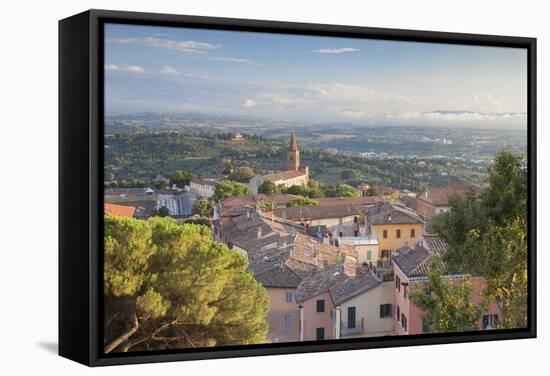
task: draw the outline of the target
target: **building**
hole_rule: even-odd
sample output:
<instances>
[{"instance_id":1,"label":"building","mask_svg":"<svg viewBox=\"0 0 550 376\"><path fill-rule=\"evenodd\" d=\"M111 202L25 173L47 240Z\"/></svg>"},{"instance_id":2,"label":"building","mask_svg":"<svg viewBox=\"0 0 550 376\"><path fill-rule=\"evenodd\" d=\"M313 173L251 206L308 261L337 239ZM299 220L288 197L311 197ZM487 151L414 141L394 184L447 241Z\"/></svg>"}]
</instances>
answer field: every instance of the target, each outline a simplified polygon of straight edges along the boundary
<instances>
[{"instance_id":1,"label":"building","mask_svg":"<svg viewBox=\"0 0 550 376\"><path fill-rule=\"evenodd\" d=\"M268 180L279 186L287 188L294 186L307 186L309 181L309 173L307 165L304 171L298 170L288 170L283 172L266 175L262 181Z\"/></svg>"},{"instance_id":2,"label":"building","mask_svg":"<svg viewBox=\"0 0 550 376\"><path fill-rule=\"evenodd\" d=\"M314 206L292 207L278 208L267 214L268 216L272 214L274 217L281 218L306 227L321 226L325 226L330 233L335 237L358 236L365 231L364 222L364 207L356 205L333 205L331 206Z\"/></svg>"},{"instance_id":3,"label":"building","mask_svg":"<svg viewBox=\"0 0 550 376\"><path fill-rule=\"evenodd\" d=\"M133 216L136 218L146 218L156 213L157 207L157 195L151 188L120 188L118 189L106 190L104 193L104 199L106 203L126 206L135 208Z\"/></svg>"},{"instance_id":4,"label":"building","mask_svg":"<svg viewBox=\"0 0 550 376\"><path fill-rule=\"evenodd\" d=\"M417 198L415 194L401 194L396 202L396 204L410 209L415 211L418 209Z\"/></svg>"},{"instance_id":5,"label":"building","mask_svg":"<svg viewBox=\"0 0 550 376\"><path fill-rule=\"evenodd\" d=\"M283 342L294 342L300 340L300 310L295 298L295 291L302 280L301 276L288 265L277 265L265 271L258 272L255 275L256 280L266 288L270 303L270 307L267 319L269 325L268 337L272 343Z\"/></svg>"},{"instance_id":6,"label":"building","mask_svg":"<svg viewBox=\"0 0 550 376\"><path fill-rule=\"evenodd\" d=\"M406 244L413 246L421 237L424 224L421 218L413 212L409 210L395 206L389 203L381 203L369 207L365 210L366 218L367 234L371 237L375 237L378 241L379 252L378 259L390 259L392 251L397 249Z\"/></svg>"},{"instance_id":7,"label":"building","mask_svg":"<svg viewBox=\"0 0 550 376\"><path fill-rule=\"evenodd\" d=\"M295 290L306 275L313 271L320 270L328 266L333 262L347 256L356 257L351 247L337 247L326 243L322 240L313 238L304 234L304 226L298 225L288 221L276 221L265 216L249 204L242 204L240 213L236 213L237 206L227 209L218 219L214 220L213 235L215 239L226 243L234 250L243 254L248 258L249 266L257 281L265 287L270 301L270 309L267 316L269 326L268 337L271 342L290 342L300 340L300 316L299 305L295 297Z\"/></svg>"},{"instance_id":8,"label":"building","mask_svg":"<svg viewBox=\"0 0 550 376\"><path fill-rule=\"evenodd\" d=\"M365 207L365 208L369 206L377 204L380 200L375 197L364 196L366 197L338 197L320 198L316 198L312 199L317 202L319 206L330 206L353 205L359 205Z\"/></svg>"},{"instance_id":9,"label":"building","mask_svg":"<svg viewBox=\"0 0 550 376\"><path fill-rule=\"evenodd\" d=\"M472 291L470 295L470 301L475 305L480 305L483 299L482 293L485 287L485 281L482 277L463 274L446 274L445 267L441 257L446 251L446 245L441 239L434 235L424 235L419 243L411 247L406 245L395 251L392 260L394 267L395 308L394 312L395 326L395 334L400 335L427 333L431 330L422 323L422 311L411 301L411 294L424 290L428 279L427 274L432 262L438 262L443 272L443 277L448 283L459 284L468 279L472 284ZM500 310L494 302L490 302L487 310L477 324L479 329L487 329L498 320Z\"/></svg>"},{"instance_id":10,"label":"building","mask_svg":"<svg viewBox=\"0 0 550 376\"><path fill-rule=\"evenodd\" d=\"M302 341L393 335L394 325L391 315L386 312L393 304L394 297L392 287L394 281L384 281L376 276L372 268L358 265L356 257L346 256L343 260L320 270L315 270L304 276L296 291L296 299L299 304L301 321L300 330L300 337Z\"/></svg>"},{"instance_id":11,"label":"building","mask_svg":"<svg viewBox=\"0 0 550 376\"><path fill-rule=\"evenodd\" d=\"M210 198L214 195L215 189L218 180L212 179L195 179L190 181L190 192L195 194L199 196Z\"/></svg>"},{"instance_id":12,"label":"building","mask_svg":"<svg viewBox=\"0 0 550 376\"><path fill-rule=\"evenodd\" d=\"M464 196L466 189L465 187L457 186L449 186L445 187L430 187L421 192L417 196L417 210L420 215L427 220L431 219L434 215L446 212L450 210L449 197L456 195L460 197Z\"/></svg>"},{"instance_id":13,"label":"building","mask_svg":"<svg viewBox=\"0 0 550 376\"><path fill-rule=\"evenodd\" d=\"M135 207L130 206L126 206L108 203L104 203L104 210L105 214L115 216L129 217L133 217L135 212Z\"/></svg>"},{"instance_id":14,"label":"building","mask_svg":"<svg viewBox=\"0 0 550 376\"><path fill-rule=\"evenodd\" d=\"M335 325L335 331L336 339L344 338L371 337L394 335L394 321L392 315L394 300L393 280L380 279L372 272L372 268L362 268L355 276L351 276L347 279L340 281L330 288L330 292L335 305L336 316Z\"/></svg>"},{"instance_id":15,"label":"building","mask_svg":"<svg viewBox=\"0 0 550 376\"><path fill-rule=\"evenodd\" d=\"M289 145L287 152L287 170L299 170L300 168L300 152L298 148L295 133L293 130L290 140Z\"/></svg>"},{"instance_id":16,"label":"building","mask_svg":"<svg viewBox=\"0 0 550 376\"><path fill-rule=\"evenodd\" d=\"M158 211L161 207L167 207L169 215L175 218L186 218L192 216L192 209L195 202L196 202L197 196L195 193L187 192L183 192L179 193L158 194L157 199L157 203L156 207Z\"/></svg>"},{"instance_id":17,"label":"building","mask_svg":"<svg viewBox=\"0 0 550 376\"><path fill-rule=\"evenodd\" d=\"M304 341L334 339L337 337L335 324L336 314L334 302L330 292L330 288L340 281L346 280L351 276L355 276L357 267L356 262L353 258L346 257L344 261L328 266L322 270L314 271L305 276L296 290L296 299L300 306L300 316L301 320L300 331L300 340Z\"/></svg>"},{"instance_id":18,"label":"building","mask_svg":"<svg viewBox=\"0 0 550 376\"><path fill-rule=\"evenodd\" d=\"M360 192L361 196L365 196L369 190L370 189L370 185L366 183L362 183L358 185L357 185L356 189Z\"/></svg>"},{"instance_id":19,"label":"building","mask_svg":"<svg viewBox=\"0 0 550 376\"><path fill-rule=\"evenodd\" d=\"M237 142L243 142L245 139L244 135L240 133L233 134L232 141Z\"/></svg>"},{"instance_id":20,"label":"building","mask_svg":"<svg viewBox=\"0 0 550 376\"><path fill-rule=\"evenodd\" d=\"M309 166L301 167L300 151L297 144L295 133L293 130L290 140L289 145L287 149L285 163L286 170L285 171L273 173L265 175L256 175L250 180L249 185L254 194L258 194L258 187L266 180L268 180L279 186L282 186L286 188L293 186L307 186L309 182Z\"/></svg>"},{"instance_id":21,"label":"building","mask_svg":"<svg viewBox=\"0 0 550 376\"><path fill-rule=\"evenodd\" d=\"M339 237L334 241L339 245L345 245L353 247L358 256L358 261L360 264L377 265L381 259L379 256L379 245L377 237L373 234L368 235L353 237Z\"/></svg>"}]
</instances>

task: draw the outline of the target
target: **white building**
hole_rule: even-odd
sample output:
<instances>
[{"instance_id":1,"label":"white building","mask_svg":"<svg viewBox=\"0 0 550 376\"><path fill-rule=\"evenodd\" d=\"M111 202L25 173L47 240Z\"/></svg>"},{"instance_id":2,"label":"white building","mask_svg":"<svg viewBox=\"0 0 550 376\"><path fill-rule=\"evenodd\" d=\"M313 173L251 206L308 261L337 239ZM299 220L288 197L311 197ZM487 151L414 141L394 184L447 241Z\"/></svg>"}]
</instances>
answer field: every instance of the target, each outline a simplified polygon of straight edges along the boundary
<instances>
[{"instance_id":1,"label":"white building","mask_svg":"<svg viewBox=\"0 0 550 376\"><path fill-rule=\"evenodd\" d=\"M198 195L199 196L208 197L208 198L213 196L215 191L216 181L212 180L202 179L195 179L190 182L190 192Z\"/></svg>"}]
</instances>

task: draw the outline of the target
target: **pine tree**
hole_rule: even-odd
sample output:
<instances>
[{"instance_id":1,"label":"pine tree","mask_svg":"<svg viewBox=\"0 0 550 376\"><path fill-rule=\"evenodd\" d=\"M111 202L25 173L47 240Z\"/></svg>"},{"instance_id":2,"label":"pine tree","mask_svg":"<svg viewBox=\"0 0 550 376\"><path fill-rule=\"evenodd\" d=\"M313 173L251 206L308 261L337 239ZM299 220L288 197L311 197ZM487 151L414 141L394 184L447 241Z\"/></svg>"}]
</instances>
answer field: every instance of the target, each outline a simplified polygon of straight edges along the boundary
<instances>
[{"instance_id":1,"label":"pine tree","mask_svg":"<svg viewBox=\"0 0 550 376\"><path fill-rule=\"evenodd\" d=\"M190 224L181 225L172 219L155 217L145 221L128 218L106 216L105 221L105 247L104 286L105 308L105 353L133 351L260 343L266 342L267 326L265 319L269 305L265 290L247 269L248 265L246 257L211 239L210 230L205 226Z\"/></svg>"}]
</instances>

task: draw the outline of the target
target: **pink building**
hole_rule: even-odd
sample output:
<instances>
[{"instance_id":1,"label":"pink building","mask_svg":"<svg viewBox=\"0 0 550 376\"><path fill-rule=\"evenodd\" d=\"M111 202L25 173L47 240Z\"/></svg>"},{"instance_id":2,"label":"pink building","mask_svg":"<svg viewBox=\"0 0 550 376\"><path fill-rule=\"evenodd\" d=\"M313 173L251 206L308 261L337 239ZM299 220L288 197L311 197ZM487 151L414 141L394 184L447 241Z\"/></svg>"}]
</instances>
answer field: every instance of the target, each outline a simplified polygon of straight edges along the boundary
<instances>
[{"instance_id":1,"label":"pink building","mask_svg":"<svg viewBox=\"0 0 550 376\"><path fill-rule=\"evenodd\" d=\"M395 297L395 308L393 313L395 321L394 327L396 335L419 334L427 332L429 328L423 327L422 312L410 299L411 294L424 289L427 279L427 273L434 257L440 260L442 253L446 251L446 244L435 235L424 235L420 243L411 248L406 245L395 251L392 259L394 267ZM444 275L445 279L454 283L461 283L468 277L473 286L470 298L475 306L482 303L485 278L458 274L456 275ZM478 323L478 329L487 329L493 327L499 316L498 306L493 301Z\"/></svg>"},{"instance_id":2,"label":"pink building","mask_svg":"<svg viewBox=\"0 0 550 376\"><path fill-rule=\"evenodd\" d=\"M355 257L350 256L346 256L343 261L330 265L323 269L314 271L305 276L296 290L296 299L300 306L300 340L305 341L332 339L336 338L335 331L336 326L335 323L336 318L335 305L331 292L331 288L346 280L355 277L357 272L357 261Z\"/></svg>"},{"instance_id":3,"label":"pink building","mask_svg":"<svg viewBox=\"0 0 550 376\"><path fill-rule=\"evenodd\" d=\"M307 299L302 302L300 315L301 319L301 341L309 341L330 339L334 339L334 331L333 333L335 313L334 310L334 305L330 292L326 291L325 292Z\"/></svg>"}]
</instances>

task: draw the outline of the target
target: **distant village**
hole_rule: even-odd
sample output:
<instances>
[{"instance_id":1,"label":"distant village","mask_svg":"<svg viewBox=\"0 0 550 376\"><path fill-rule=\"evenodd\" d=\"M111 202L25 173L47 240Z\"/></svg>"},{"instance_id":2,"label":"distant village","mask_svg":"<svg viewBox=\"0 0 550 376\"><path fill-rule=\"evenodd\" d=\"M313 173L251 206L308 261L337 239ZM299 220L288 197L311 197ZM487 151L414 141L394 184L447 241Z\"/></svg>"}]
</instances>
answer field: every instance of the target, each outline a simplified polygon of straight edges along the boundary
<instances>
[{"instance_id":1,"label":"distant village","mask_svg":"<svg viewBox=\"0 0 550 376\"><path fill-rule=\"evenodd\" d=\"M401 192L390 187L382 187L376 196L365 196L370 186L366 182L355 188L360 194L356 197L315 198L315 206L286 205L301 197L293 194L261 194L257 189L267 180L281 187L308 186L310 169L302 165L297 137L292 131L282 168L267 174L258 174L249 180L250 195L226 197L213 202L213 212L209 221L213 238L247 257L250 270L256 279L266 290L270 299L268 339L272 342L285 342L417 334L425 333L430 330L423 325L421 312L410 299L411 294L424 288L429 268L433 262L439 263L447 281L459 281L469 277L472 284L471 302L476 305L481 304L484 281L482 277L446 273L443 258L448 246L436 234L431 233L429 224L432 217L450 210L449 197L464 195L466 188L461 186L429 187L421 192ZM138 188L117 188L104 191L105 213L109 215L145 218L161 213L184 223L193 217L193 205L201 198L213 198L219 181L227 179L226 175L203 176L184 186L170 185L169 179L160 175L156 179L166 189ZM479 329L492 329L500 314L496 304L490 304L477 325ZM234 142L247 142L242 134L235 134Z\"/></svg>"}]
</instances>

